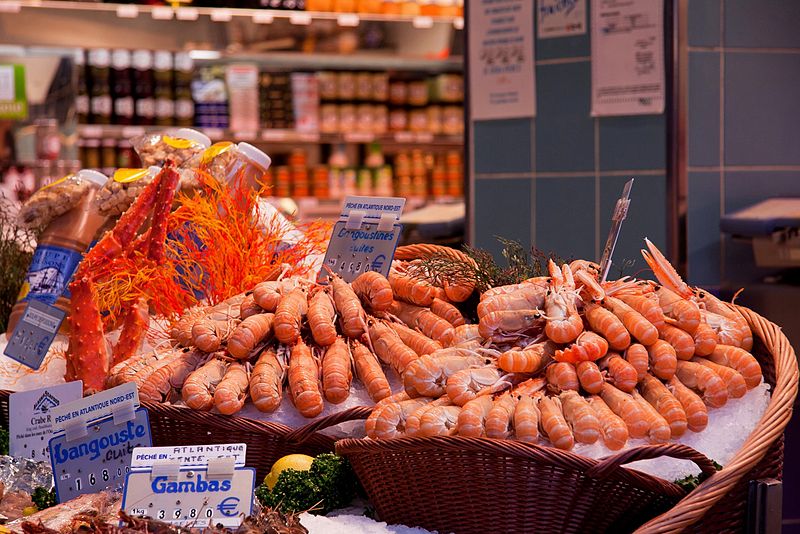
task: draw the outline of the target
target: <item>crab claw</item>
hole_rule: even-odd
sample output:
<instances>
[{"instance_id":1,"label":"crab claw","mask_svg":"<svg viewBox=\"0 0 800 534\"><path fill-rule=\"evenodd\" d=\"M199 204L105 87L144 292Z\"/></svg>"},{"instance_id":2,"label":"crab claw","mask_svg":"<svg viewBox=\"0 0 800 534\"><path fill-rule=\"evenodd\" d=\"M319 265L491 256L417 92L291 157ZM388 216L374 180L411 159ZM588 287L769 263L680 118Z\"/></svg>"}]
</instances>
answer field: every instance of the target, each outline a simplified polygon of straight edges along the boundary
<instances>
[{"instance_id":1,"label":"crab claw","mask_svg":"<svg viewBox=\"0 0 800 534\"><path fill-rule=\"evenodd\" d=\"M654 273L659 282L684 298L688 298L692 296L693 292L689 286L685 283L677 272L667 259L662 253L649 239L645 238L645 242L648 250L641 249L641 252L645 260Z\"/></svg>"}]
</instances>

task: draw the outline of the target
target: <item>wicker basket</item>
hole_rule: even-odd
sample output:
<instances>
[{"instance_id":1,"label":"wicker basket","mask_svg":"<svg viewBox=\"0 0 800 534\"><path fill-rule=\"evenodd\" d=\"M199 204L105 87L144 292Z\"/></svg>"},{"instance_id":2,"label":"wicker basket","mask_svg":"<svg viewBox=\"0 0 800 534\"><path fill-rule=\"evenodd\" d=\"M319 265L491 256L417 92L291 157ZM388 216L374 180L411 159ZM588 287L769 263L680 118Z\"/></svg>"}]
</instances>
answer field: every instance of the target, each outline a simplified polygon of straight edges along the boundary
<instances>
[{"instance_id":1,"label":"wicker basket","mask_svg":"<svg viewBox=\"0 0 800 534\"><path fill-rule=\"evenodd\" d=\"M736 307L749 323L757 339L752 353L760 360L765 379L772 387L772 397L765 413L744 445L724 469L714 474L688 496L667 481L620 467L631 460L666 455L690 458L705 469L706 459L691 449L678 444L639 447L598 461L571 453L519 442L461 437L410 438L382 441L348 439L337 442L336 451L348 457L382 520L456 533L513 532L570 532L629 531L639 527L639 532L676 532L686 529L708 532L737 531L744 530L748 481L764 477L781 478L783 453L783 431L791 415L792 405L797 394L798 368L794 352L779 327L746 308Z\"/></svg>"},{"instance_id":2,"label":"wicker basket","mask_svg":"<svg viewBox=\"0 0 800 534\"><path fill-rule=\"evenodd\" d=\"M229 443L247 443L247 465L256 469L258 481L264 477L277 459L287 454L298 453L313 455L334 451L335 438L317 431L354 418L363 418L370 412L370 408L356 407L318 419L299 429L293 429L281 423L254 420L242 417L195 411L185 407L146 402L142 404L148 411L154 446L172 446ZM0 423L8 427L8 400L10 392L0 390Z\"/></svg>"}]
</instances>

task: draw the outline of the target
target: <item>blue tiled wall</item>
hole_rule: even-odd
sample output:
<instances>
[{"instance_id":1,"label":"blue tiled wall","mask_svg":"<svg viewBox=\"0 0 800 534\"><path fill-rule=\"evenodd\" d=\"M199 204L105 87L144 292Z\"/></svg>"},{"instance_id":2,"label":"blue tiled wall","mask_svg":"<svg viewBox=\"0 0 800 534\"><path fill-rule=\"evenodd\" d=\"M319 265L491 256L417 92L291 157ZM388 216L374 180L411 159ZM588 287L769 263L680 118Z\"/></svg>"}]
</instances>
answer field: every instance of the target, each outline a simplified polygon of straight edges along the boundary
<instances>
[{"instance_id":1,"label":"blue tiled wall","mask_svg":"<svg viewBox=\"0 0 800 534\"><path fill-rule=\"evenodd\" d=\"M727 283L744 283L756 280L768 272L755 268L750 244L723 237L720 243L719 224L720 216L774 196L800 196L800 100L797 95L800 84L800 3L795 0L694 0L688 3L688 195L687 217L688 275L692 283L712 286Z\"/></svg>"},{"instance_id":2,"label":"blue tiled wall","mask_svg":"<svg viewBox=\"0 0 800 534\"><path fill-rule=\"evenodd\" d=\"M497 252L501 249L494 236L511 237L566 258L597 259L605 241L614 204L628 177L638 177L633 192L633 205L619 242L615 259L636 259L635 271L643 265L639 252L646 235L663 247L666 240L666 123L663 115L599 118L590 117L591 89L590 37L588 32L582 36L536 40L536 74L537 118L474 122L471 149L474 155L475 245Z\"/></svg>"}]
</instances>

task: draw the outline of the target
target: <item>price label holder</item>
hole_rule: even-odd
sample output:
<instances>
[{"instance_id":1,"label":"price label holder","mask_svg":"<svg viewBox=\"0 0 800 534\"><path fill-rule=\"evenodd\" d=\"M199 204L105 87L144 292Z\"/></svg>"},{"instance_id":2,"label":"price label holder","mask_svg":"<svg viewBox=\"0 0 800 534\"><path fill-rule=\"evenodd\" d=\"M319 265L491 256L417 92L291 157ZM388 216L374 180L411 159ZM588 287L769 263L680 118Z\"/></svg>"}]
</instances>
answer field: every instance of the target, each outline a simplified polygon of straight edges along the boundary
<instances>
[{"instance_id":1,"label":"price label holder","mask_svg":"<svg viewBox=\"0 0 800 534\"><path fill-rule=\"evenodd\" d=\"M48 444L53 432L53 409L61 405L75 401L82 397L82 381L74 381L44 388L12 393L9 398L9 413L14 415L9 420L10 454L15 457L23 457L38 461L49 461L49 451Z\"/></svg>"},{"instance_id":2,"label":"price label holder","mask_svg":"<svg viewBox=\"0 0 800 534\"><path fill-rule=\"evenodd\" d=\"M134 448L152 445L150 426L147 411L139 406L138 392L135 383L130 382L76 401L52 408L52 419L55 432L49 443L49 450L58 501L63 503L82 494L93 493L112 486L121 485L130 469L131 459Z\"/></svg>"},{"instance_id":3,"label":"price label holder","mask_svg":"<svg viewBox=\"0 0 800 534\"><path fill-rule=\"evenodd\" d=\"M368 271L376 271L388 277L395 250L401 236L402 226L399 221L405 202L405 198L393 197L377 197L347 196L344 201L340 217L334 227L321 270L318 275L318 281L324 281L328 274L328 269L339 275L347 282L352 282L358 275Z\"/></svg>"},{"instance_id":4,"label":"price label holder","mask_svg":"<svg viewBox=\"0 0 800 534\"><path fill-rule=\"evenodd\" d=\"M255 485L255 469L245 467L246 444L232 444L167 447L144 447L133 450L132 468L126 479L121 509L134 516L146 516L176 525L199 528L220 524L231 529L240 526L242 519L252 513L252 502Z\"/></svg>"},{"instance_id":5,"label":"price label holder","mask_svg":"<svg viewBox=\"0 0 800 534\"><path fill-rule=\"evenodd\" d=\"M15 328L3 353L7 356L32 369L37 370L41 365L66 315L64 311L36 300L30 300L21 318Z\"/></svg>"}]
</instances>

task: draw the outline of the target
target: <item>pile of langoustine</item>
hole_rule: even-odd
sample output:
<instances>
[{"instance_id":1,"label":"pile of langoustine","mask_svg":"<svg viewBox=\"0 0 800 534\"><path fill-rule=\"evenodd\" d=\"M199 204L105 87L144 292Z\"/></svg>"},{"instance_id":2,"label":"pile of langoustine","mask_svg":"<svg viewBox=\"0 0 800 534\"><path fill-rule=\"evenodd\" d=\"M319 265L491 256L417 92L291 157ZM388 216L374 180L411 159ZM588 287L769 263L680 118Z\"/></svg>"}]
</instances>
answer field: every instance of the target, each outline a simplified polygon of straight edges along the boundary
<instances>
[{"instance_id":1,"label":"pile of langoustine","mask_svg":"<svg viewBox=\"0 0 800 534\"><path fill-rule=\"evenodd\" d=\"M350 284L331 272L328 285L321 285L300 277L259 283L249 292L235 296L215 306L189 309L170 329L171 346L166 350L145 351L116 365L110 372L106 388L133 380L138 385L140 398L147 401L167 401L179 398L191 409L232 414L239 412L249 398L259 411L268 413L276 410L282 402L284 383L288 385L288 395L301 415L310 418L318 415L324 410L324 401L338 405L349 396L354 375L363 383L370 398L376 402L393 394L382 362L400 375L416 358L454 344L472 332L458 308L448 300L468 298L473 288L451 285L444 288L408 274L405 262L396 261L388 279L375 272L362 273Z\"/></svg>"},{"instance_id":2,"label":"pile of langoustine","mask_svg":"<svg viewBox=\"0 0 800 534\"><path fill-rule=\"evenodd\" d=\"M610 450L620 450L630 438L645 438L654 443L678 438L688 430L699 433L708 425L708 408L722 407L729 398L739 398L762 381L761 368L750 351L754 340L748 324L736 311L704 290L686 285L658 249L646 240L648 250L641 251L660 283L624 279L600 284L597 265L581 260L559 267L549 262L549 276L530 279L518 284L492 288L482 293L477 309L479 346L443 348L410 362L402 375L404 390L377 403L366 423L367 437L379 439L449 435L515 439L530 442L548 442L559 449L571 450L576 442L590 444L602 439Z\"/></svg>"}]
</instances>

